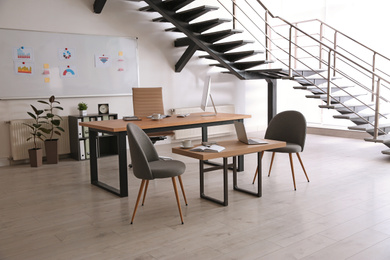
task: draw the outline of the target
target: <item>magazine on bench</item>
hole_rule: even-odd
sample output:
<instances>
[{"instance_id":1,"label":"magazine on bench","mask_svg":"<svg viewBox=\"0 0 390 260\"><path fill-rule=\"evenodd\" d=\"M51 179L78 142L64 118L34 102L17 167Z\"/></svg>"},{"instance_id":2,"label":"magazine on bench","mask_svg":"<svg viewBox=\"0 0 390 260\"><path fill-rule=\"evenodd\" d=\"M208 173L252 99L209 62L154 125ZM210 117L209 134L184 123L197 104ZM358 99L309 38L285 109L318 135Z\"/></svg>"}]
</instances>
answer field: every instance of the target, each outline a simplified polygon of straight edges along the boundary
<instances>
[{"instance_id":1,"label":"magazine on bench","mask_svg":"<svg viewBox=\"0 0 390 260\"><path fill-rule=\"evenodd\" d=\"M190 150L190 151L203 152L220 152L224 150L225 148L225 147L214 144L213 145L207 146L198 146Z\"/></svg>"}]
</instances>

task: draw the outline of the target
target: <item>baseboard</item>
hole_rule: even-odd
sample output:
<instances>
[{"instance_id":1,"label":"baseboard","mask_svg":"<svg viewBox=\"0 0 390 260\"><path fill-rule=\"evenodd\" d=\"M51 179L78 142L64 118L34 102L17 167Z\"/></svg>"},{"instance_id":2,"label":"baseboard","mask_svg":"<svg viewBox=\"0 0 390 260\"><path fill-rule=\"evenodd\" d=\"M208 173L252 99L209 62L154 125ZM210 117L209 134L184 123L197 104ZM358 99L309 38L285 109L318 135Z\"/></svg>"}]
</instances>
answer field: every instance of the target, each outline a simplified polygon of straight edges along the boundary
<instances>
[{"instance_id":1,"label":"baseboard","mask_svg":"<svg viewBox=\"0 0 390 260\"><path fill-rule=\"evenodd\" d=\"M350 130L339 129L320 127L316 127L308 126L307 129L307 133L310 134L339 137L357 139L363 139L368 137L372 136L366 132Z\"/></svg>"},{"instance_id":2,"label":"baseboard","mask_svg":"<svg viewBox=\"0 0 390 260\"><path fill-rule=\"evenodd\" d=\"M5 157L6 158L0 158L0 167L7 166L11 165L10 164L10 163L9 159Z\"/></svg>"}]
</instances>

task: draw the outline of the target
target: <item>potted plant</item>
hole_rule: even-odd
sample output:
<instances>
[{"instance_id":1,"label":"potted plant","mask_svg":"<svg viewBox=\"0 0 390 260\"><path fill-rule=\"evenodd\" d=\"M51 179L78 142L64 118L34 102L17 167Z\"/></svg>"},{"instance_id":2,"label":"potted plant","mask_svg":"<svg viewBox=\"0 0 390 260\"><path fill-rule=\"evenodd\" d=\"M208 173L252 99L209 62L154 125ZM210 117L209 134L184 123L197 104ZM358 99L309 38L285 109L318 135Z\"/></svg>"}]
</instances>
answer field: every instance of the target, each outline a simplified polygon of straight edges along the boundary
<instances>
[{"instance_id":1,"label":"potted plant","mask_svg":"<svg viewBox=\"0 0 390 260\"><path fill-rule=\"evenodd\" d=\"M43 110L47 113L43 118L46 119L46 127L42 127L42 131L49 136L45 141L46 161L50 164L54 164L58 163L59 159L58 152L58 138L53 138L55 134L61 136L61 132L66 132L60 125L63 118L56 113L57 110L63 110L62 106L57 106L61 103L55 100L55 96L54 95L49 98L49 101L39 100L37 101L48 106L49 107Z\"/></svg>"},{"instance_id":2,"label":"potted plant","mask_svg":"<svg viewBox=\"0 0 390 260\"><path fill-rule=\"evenodd\" d=\"M80 116L85 116L87 115L87 111L88 105L86 103L82 102L81 102L79 103L78 104L78 109L80 113Z\"/></svg>"},{"instance_id":3,"label":"potted plant","mask_svg":"<svg viewBox=\"0 0 390 260\"><path fill-rule=\"evenodd\" d=\"M35 107L32 105L30 105L34 112L35 113L27 112L27 113L33 120L34 121L30 124L26 123L23 124L30 128L31 132L30 131L31 136L26 139L26 141L30 141L33 138L34 148L28 149L30 162L31 167L38 167L42 165L42 149L37 146L37 139L44 141L43 127L41 126L46 122L42 120L40 120L44 118L40 115L44 113L44 111L43 110L39 110Z\"/></svg>"}]
</instances>

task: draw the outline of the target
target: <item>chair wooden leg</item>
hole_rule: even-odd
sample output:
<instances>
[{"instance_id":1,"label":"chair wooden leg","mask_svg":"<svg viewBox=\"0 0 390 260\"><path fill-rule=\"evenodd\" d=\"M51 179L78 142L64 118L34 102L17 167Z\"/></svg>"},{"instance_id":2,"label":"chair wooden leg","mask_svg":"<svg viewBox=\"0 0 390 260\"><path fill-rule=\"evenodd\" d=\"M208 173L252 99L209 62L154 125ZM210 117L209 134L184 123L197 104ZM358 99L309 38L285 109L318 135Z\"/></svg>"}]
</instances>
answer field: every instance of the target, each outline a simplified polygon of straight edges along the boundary
<instances>
[{"instance_id":1,"label":"chair wooden leg","mask_svg":"<svg viewBox=\"0 0 390 260\"><path fill-rule=\"evenodd\" d=\"M182 181L181 176L178 176L179 181L182 192L185 202L186 206L188 206L188 205L185 193L184 188Z\"/></svg>"},{"instance_id":2,"label":"chair wooden leg","mask_svg":"<svg viewBox=\"0 0 390 260\"><path fill-rule=\"evenodd\" d=\"M254 184L257 176L258 174L258 167L256 167L256 171L254 176L252 184ZM263 158L264 152L264 150L261 154L261 160Z\"/></svg>"},{"instance_id":3,"label":"chair wooden leg","mask_svg":"<svg viewBox=\"0 0 390 260\"><path fill-rule=\"evenodd\" d=\"M141 183L139 191L136 202L134 209L133 214L131 221L131 224L133 224L133 222L137 209L142 193L145 183L146 180L142 180Z\"/></svg>"},{"instance_id":4,"label":"chair wooden leg","mask_svg":"<svg viewBox=\"0 0 390 260\"><path fill-rule=\"evenodd\" d=\"M146 180L145 188L144 193L143 200L141 206L145 206L144 205L145 200L148 187L149 183L149 180Z\"/></svg>"},{"instance_id":5,"label":"chair wooden leg","mask_svg":"<svg viewBox=\"0 0 390 260\"><path fill-rule=\"evenodd\" d=\"M182 224L184 224L182 213L181 207L180 205L180 201L179 199L177 187L175 177L172 177L172 181L175 194L178 207L179 211Z\"/></svg>"},{"instance_id":6,"label":"chair wooden leg","mask_svg":"<svg viewBox=\"0 0 390 260\"><path fill-rule=\"evenodd\" d=\"M274 153L273 151L270 165L268 176L269 178L273 164L274 159L275 155L275 151Z\"/></svg>"},{"instance_id":7,"label":"chair wooden leg","mask_svg":"<svg viewBox=\"0 0 390 260\"><path fill-rule=\"evenodd\" d=\"M305 175L308 182L310 182L307 174L302 161L300 156L299 153L296 153L297 156L301 165Z\"/></svg>"},{"instance_id":8,"label":"chair wooden leg","mask_svg":"<svg viewBox=\"0 0 390 260\"><path fill-rule=\"evenodd\" d=\"M289 153L289 156L291 168L293 181L294 186L294 190L296 190L296 185L295 180L294 169L293 164L292 155L293 154Z\"/></svg>"}]
</instances>

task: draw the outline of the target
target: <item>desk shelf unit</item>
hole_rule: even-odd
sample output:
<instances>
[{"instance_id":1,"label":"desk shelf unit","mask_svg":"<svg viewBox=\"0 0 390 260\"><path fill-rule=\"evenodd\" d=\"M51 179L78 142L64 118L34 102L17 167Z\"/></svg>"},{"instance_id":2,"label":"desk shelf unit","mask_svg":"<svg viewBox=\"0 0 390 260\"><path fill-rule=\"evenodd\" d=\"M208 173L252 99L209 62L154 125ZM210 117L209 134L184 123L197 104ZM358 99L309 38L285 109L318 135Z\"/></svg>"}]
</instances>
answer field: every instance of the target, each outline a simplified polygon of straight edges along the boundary
<instances>
[{"instance_id":1,"label":"desk shelf unit","mask_svg":"<svg viewBox=\"0 0 390 260\"><path fill-rule=\"evenodd\" d=\"M85 122L105 120L110 120L117 119L117 114L89 114L85 116L73 115L69 115L69 126L70 142L71 158L78 160L85 160L90 158L89 145L89 131L88 127L79 126L79 122ZM107 156L112 155L118 155L117 142L117 138L116 136L104 133L99 133L97 140L97 157Z\"/></svg>"}]
</instances>

